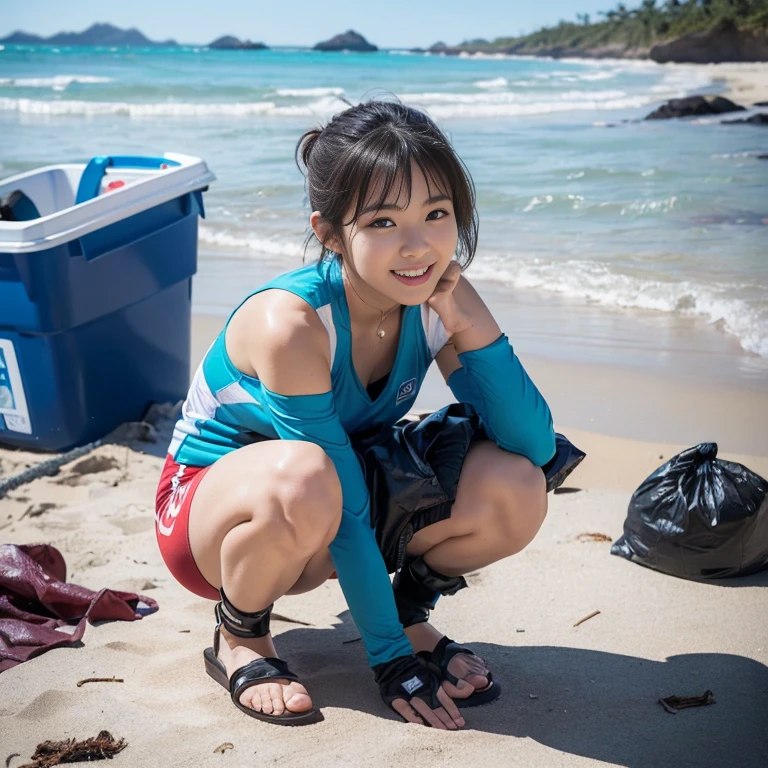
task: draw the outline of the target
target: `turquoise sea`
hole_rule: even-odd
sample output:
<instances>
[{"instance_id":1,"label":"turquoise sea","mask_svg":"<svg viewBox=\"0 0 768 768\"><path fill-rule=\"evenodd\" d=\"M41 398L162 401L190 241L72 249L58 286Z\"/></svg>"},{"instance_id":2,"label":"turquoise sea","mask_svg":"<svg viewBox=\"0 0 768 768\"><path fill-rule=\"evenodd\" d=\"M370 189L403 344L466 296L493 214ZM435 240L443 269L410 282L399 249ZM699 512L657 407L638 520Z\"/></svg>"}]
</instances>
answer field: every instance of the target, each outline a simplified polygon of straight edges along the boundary
<instances>
[{"instance_id":1,"label":"turquoise sea","mask_svg":"<svg viewBox=\"0 0 768 768\"><path fill-rule=\"evenodd\" d=\"M255 52L217 52L195 47L130 49L7 46L0 51L0 174L4 177L47 164L85 160L96 154L183 152L203 157L219 177L206 195L207 218L200 229L200 270L195 289L196 310L226 314L263 271L300 265L308 213L301 176L293 161L294 144L303 131L367 95L390 93L426 110L449 134L478 186L481 244L469 275L508 293L511 304L551 308L551 326L524 329L529 349L563 357L663 367L682 350L701 362L697 376L727 368L758 389L768 389L768 162L758 156L768 152L765 128L723 125L720 119L642 122L638 120L667 98L715 91L712 69L612 60L589 61L494 57L454 58L392 52L369 54L322 54L294 48Z\"/></svg>"}]
</instances>

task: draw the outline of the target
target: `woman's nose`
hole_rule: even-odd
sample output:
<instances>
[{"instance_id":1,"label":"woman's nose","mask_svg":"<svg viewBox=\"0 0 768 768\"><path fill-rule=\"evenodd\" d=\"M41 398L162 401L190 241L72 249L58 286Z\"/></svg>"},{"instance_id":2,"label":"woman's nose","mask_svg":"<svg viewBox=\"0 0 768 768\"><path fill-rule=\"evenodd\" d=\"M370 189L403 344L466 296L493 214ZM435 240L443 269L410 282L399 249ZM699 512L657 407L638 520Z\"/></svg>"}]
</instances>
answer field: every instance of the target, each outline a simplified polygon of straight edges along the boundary
<instances>
[{"instance_id":1,"label":"woman's nose","mask_svg":"<svg viewBox=\"0 0 768 768\"><path fill-rule=\"evenodd\" d=\"M430 245L424 235L419 228L413 227L407 230L405 239L401 248L401 252L403 256L413 258L418 258L424 255L430 251Z\"/></svg>"}]
</instances>

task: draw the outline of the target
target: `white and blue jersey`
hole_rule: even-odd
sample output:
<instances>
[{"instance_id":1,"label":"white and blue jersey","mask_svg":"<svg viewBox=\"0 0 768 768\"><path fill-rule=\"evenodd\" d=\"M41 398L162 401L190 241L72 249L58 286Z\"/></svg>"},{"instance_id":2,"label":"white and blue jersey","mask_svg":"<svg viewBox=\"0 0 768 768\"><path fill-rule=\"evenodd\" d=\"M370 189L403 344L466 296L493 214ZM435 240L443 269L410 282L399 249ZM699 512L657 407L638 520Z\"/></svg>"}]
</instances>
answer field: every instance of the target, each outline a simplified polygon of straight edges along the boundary
<instances>
[{"instance_id":1,"label":"white and blue jersey","mask_svg":"<svg viewBox=\"0 0 768 768\"><path fill-rule=\"evenodd\" d=\"M274 288L286 290L300 297L313 307L328 332L330 343L332 392L336 402L344 405L337 411L343 428L350 435L376 427L394 424L411 408L431 362L447 340L447 334L437 314L426 305L404 307L399 343L393 368L383 389L373 401L359 379L352 362L350 320L339 262L335 259L307 266L278 277L252 294ZM180 418L176 425L169 452L176 463L197 466L206 466L230 451L252 442L255 435L278 438L272 410L265 406L261 381L239 371L228 357L225 345L226 326L210 348L195 375Z\"/></svg>"}]
</instances>

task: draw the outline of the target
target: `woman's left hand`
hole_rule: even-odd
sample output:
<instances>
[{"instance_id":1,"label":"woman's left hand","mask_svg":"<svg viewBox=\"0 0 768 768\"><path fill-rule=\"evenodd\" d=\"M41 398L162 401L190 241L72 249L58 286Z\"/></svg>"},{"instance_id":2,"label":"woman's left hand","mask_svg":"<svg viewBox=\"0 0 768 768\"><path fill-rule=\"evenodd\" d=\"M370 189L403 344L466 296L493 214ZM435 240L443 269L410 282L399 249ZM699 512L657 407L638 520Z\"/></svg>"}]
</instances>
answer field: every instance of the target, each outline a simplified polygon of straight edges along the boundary
<instances>
[{"instance_id":1,"label":"woman's left hand","mask_svg":"<svg viewBox=\"0 0 768 768\"><path fill-rule=\"evenodd\" d=\"M449 336L467 330L473 326L472 318L460 306L456 299L454 291L461 277L461 268L457 261L451 261L438 282L431 296L427 299L427 303L439 316Z\"/></svg>"}]
</instances>

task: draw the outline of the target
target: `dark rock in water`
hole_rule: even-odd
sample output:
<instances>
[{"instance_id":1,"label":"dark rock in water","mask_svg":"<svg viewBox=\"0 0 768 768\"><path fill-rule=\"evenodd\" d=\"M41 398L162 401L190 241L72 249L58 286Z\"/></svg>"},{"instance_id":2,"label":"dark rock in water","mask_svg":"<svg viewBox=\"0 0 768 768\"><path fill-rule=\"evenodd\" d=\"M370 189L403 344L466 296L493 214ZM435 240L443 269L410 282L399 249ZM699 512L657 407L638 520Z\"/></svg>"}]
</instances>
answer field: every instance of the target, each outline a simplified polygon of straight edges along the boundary
<instances>
[{"instance_id":1,"label":"dark rock in water","mask_svg":"<svg viewBox=\"0 0 768 768\"><path fill-rule=\"evenodd\" d=\"M733 125L738 124L747 124L761 126L768 126L768 114L764 113L758 113L747 118L733 120L723 121L723 124Z\"/></svg>"},{"instance_id":2,"label":"dark rock in water","mask_svg":"<svg viewBox=\"0 0 768 768\"><path fill-rule=\"evenodd\" d=\"M464 48L459 48L454 45L446 45L442 40L429 46L426 52L440 56L457 56L465 50Z\"/></svg>"},{"instance_id":3,"label":"dark rock in water","mask_svg":"<svg viewBox=\"0 0 768 768\"><path fill-rule=\"evenodd\" d=\"M447 45L441 41L441 42L430 45L427 49L427 53L431 53L440 56L459 56L459 49L449 45Z\"/></svg>"},{"instance_id":4,"label":"dark rock in water","mask_svg":"<svg viewBox=\"0 0 768 768\"><path fill-rule=\"evenodd\" d=\"M679 99L670 100L646 116L646 120L679 118L705 115L709 115L746 110L743 106L738 105L726 98L717 96L715 97L692 96Z\"/></svg>"},{"instance_id":5,"label":"dark rock in water","mask_svg":"<svg viewBox=\"0 0 768 768\"><path fill-rule=\"evenodd\" d=\"M61 32L47 38L20 32L15 32L6 38L0 39L0 43L67 46L135 46L139 47L150 46L177 46L176 42L172 40L157 42L151 41L138 30L134 28L125 30L109 24L96 23L81 33L67 32Z\"/></svg>"},{"instance_id":6,"label":"dark rock in water","mask_svg":"<svg viewBox=\"0 0 768 768\"><path fill-rule=\"evenodd\" d=\"M768 160L768 154L759 154L761 155L757 155L757 159L762 160Z\"/></svg>"},{"instance_id":7,"label":"dark rock in water","mask_svg":"<svg viewBox=\"0 0 768 768\"><path fill-rule=\"evenodd\" d=\"M325 51L343 51L366 52L373 52L378 51L378 48L370 43L360 34L352 30L346 32L335 36L329 40L318 43L314 46L314 50Z\"/></svg>"},{"instance_id":8,"label":"dark rock in water","mask_svg":"<svg viewBox=\"0 0 768 768\"><path fill-rule=\"evenodd\" d=\"M428 52L432 54L455 56L461 52L461 49L447 45L441 41L434 44L427 49Z\"/></svg>"},{"instance_id":9,"label":"dark rock in water","mask_svg":"<svg viewBox=\"0 0 768 768\"><path fill-rule=\"evenodd\" d=\"M768 107L768 101L764 101L760 102L755 102L752 107Z\"/></svg>"},{"instance_id":10,"label":"dark rock in water","mask_svg":"<svg viewBox=\"0 0 768 768\"><path fill-rule=\"evenodd\" d=\"M210 43L207 47L211 49L222 50L264 50L268 49L264 43L258 42L254 43L249 40L242 41L235 37L230 35L223 36Z\"/></svg>"},{"instance_id":11,"label":"dark rock in water","mask_svg":"<svg viewBox=\"0 0 768 768\"><path fill-rule=\"evenodd\" d=\"M709 104L718 114L737 111L746 111L746 108L733 102L727 98L720 96L716 96L709 99Z\"/></svg>"},{"instance_id":12,"label":"dark rock in water","mask_svg":"<svg viewBox=\"0 0 768 768\"><path fill-rule=\"evenodd\" d=\"M768 36L763 32L753 32L749 30L739 30L732 20L723 20L706 32L689 34L666 43L653 46L650 51L650 58L659 63L712 63L768 61Z\"/></svg>"}]
</instances>

